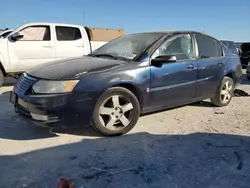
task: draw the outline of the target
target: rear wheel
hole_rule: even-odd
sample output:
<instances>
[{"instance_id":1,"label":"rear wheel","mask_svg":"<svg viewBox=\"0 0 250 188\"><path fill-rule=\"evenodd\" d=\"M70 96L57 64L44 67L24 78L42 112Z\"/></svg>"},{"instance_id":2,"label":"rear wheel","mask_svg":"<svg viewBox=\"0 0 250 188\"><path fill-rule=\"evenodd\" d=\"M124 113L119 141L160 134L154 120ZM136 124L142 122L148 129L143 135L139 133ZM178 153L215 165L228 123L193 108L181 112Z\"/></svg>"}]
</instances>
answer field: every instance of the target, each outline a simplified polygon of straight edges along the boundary
<instances>
[{"instance_id":1,"label":"rear wheel","mask_svg":"<svg viewBox=\"0 0 250 188\"><path fill-rule=\"evenodd\" d=\"M231 102L233 96L234 86L234 81L229 77L224 77L218 90L216 93L216 95L212 98L211 99L212 104L219 107L226 106Z\"/></svg>"},{"instance_id":2,"label":"rear wheel","mask_svg":"<svg viewBox=\"0 0 250 188\"><path fill-rule=\"evenodd\" d=\"M93 124L96 129L100 132L105 135L112 136L124 134L130 131L136 124L139 118L140 114L140 106L138 100L134 94L130 91L124 88L120 87L113 87L115 88L108 89L99 99L96 104L93 115Z\"/></svg>"},{"instance_id":3,"label":"rear wheel","mask_svg":"<svg viewBox=\"0 0 250 188\"><path fill-rule=\"evenodd\" d=\"M2 87L4 82L4 75L1 69L0 70L0 87Z\"/></svg>"}]
</instances>

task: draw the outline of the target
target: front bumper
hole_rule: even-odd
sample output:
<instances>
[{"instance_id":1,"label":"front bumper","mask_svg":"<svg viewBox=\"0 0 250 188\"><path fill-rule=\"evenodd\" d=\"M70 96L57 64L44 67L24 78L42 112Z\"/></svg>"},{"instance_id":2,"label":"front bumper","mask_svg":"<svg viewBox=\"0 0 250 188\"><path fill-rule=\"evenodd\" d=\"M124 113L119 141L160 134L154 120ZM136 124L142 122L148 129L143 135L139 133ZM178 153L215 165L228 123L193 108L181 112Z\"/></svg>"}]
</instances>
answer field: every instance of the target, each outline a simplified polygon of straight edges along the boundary
<instances>
[{"instance_id":1,"label":"front bumper","mask_svg":"<svg viewBox=\"0 0 250 188\"><path fill-rule=\"evenodd\" d=\"M94 105L92 98L86 96L86 94L82 93L59 94L53 95L19 95L18 93L12 92L10 96L10 101L14 104L16 112L21 115L25 116L27 119L40 126L55 128L71 127L88 126L91 124Z\"/></svg>"}]
</instances>

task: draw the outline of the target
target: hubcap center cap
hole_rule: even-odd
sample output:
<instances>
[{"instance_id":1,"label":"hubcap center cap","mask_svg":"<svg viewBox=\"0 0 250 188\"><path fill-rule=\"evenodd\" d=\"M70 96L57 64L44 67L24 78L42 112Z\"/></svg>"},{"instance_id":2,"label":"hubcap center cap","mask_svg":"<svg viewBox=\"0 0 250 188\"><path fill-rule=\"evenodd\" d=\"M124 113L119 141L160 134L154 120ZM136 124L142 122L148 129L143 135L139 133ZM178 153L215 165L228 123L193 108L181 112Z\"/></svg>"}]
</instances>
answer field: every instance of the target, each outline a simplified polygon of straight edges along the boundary
<instances>
[{"instance_id":1,"label":"hubcap center cap","mask_svg":"<svg viewBox=\"0 0 250 188\"><path fill-rule=\"evenodd\" d=\"M111 114L112 117L116 119L120 119L123 115L123 110L119 107L115 107L112 113Z\"/></svg>"}]
</instances>

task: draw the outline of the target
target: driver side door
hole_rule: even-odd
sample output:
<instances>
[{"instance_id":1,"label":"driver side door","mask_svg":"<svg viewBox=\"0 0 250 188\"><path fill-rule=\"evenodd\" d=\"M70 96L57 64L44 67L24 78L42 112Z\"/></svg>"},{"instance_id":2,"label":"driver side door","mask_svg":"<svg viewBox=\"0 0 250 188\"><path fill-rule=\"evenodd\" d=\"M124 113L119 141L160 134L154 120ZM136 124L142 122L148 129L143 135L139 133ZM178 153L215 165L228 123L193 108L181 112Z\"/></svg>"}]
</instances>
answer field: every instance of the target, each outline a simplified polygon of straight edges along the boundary
<instances>
[{"instance_id":1,"label":"driver side door","mask_svg":"<svg viewBox=\"0 0 250 188\"><path fill-rule=\"evenodd\" d=\"M12 70L16 72L20 71L21 72L43 63L55 60L55 55L54 50L53 39L51 30L51 26L47 25L31 25L21 29L19 32L22 36L22 37L16 40L13 40L11 35L9 38L8 42L9 56L12 68Z\"/></svg>"},{"instance_id":2,"label":"driver side door","mask_svg":"<svg viewBox=\"0 0 250 188\"><path fill-rule=\"evenodd\" d=\"M179 105L187 102L192 100L195 96L195 91L197 79L197 72L198 64L195 58L193 36L189 34L179 34L171 37L165 40L160 46L153 54L151 58L152 60L158 56L176 56L176 62L164 62L159 66L155 66L151 64L151 72L150 95L150 106L154 108L155 107L168 107Z\"/></svg>"}]
</instances>

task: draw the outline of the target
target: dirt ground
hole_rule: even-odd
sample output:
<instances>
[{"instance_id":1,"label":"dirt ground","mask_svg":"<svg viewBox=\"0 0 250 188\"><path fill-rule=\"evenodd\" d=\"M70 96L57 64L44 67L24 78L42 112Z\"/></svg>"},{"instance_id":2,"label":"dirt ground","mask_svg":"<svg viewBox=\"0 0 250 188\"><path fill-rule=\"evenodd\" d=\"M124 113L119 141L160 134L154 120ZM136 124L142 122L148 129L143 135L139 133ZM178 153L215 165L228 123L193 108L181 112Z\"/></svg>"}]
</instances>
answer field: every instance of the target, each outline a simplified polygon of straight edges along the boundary
<instances>
[{"instance_id":1,"label":"dirt ground","mask_svg":"<svg viewBox=\"0 0 250 188\"><path fill-rule=\"evenodd\" d=\"M91 129L63 131L59 133L51 133L46 129L34 126L14 113L12 105L8 102L11 86L0 88L0 188L55 188L60 177L72 178L78 188L114 188L118 187L125 188L131 187L198 188L235 188L250 188L250 115L250 97L235 97L229 106L221 108L215 108L207 102L189 105L141 117L136 127L128 134L120 137L104 138ZM244 80L240 88L250 94L250 82Z\"/></svg>"}]
</instances>

